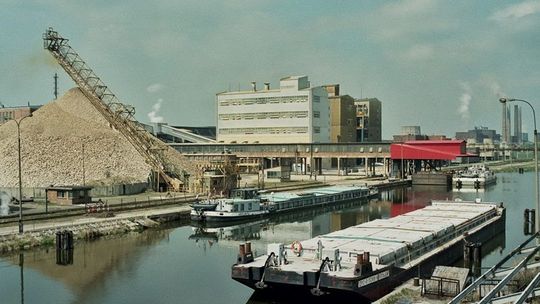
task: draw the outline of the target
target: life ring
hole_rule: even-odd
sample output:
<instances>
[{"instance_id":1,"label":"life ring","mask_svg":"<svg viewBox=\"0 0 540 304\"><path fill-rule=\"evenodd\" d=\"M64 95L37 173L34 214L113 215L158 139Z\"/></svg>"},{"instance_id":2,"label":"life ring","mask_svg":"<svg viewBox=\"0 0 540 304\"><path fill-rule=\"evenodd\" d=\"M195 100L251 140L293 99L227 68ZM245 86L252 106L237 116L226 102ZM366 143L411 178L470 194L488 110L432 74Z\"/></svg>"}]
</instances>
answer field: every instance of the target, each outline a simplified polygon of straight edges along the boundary
<instances>
[{"instance_id":1,"label":"life ring","mask_svg":"<svg viewBox=\"0 0 540 304\"><path fill-rule=\"evenodd\" d=\"M294 241L291 245L291 250L298 256L300 256L302 252L303 248L301 243L299 242L301 241Z\"/></svg>"}]
</instances>

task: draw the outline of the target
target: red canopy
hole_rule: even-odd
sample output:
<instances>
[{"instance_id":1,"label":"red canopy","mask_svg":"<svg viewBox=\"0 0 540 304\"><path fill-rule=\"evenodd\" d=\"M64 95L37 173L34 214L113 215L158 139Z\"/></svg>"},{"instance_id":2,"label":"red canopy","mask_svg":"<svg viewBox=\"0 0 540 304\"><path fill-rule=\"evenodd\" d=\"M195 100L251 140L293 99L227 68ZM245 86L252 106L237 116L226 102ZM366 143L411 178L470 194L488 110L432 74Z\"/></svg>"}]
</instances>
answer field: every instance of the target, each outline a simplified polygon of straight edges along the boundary
<instances>
[{"instance_id":1,"label":"red canopy","mask_svg":"<svg viewBox=\"0 0 540 304\"><path fill-rule=\"evenodd\" d=\"M454 160L459 157L477 156L466 153L466 142L463 140L415 140L413 141L407 141L403 143L393 143L390 147L391 158L395 160L403 159L414 160Z\"/></svg>"}]
</instances>

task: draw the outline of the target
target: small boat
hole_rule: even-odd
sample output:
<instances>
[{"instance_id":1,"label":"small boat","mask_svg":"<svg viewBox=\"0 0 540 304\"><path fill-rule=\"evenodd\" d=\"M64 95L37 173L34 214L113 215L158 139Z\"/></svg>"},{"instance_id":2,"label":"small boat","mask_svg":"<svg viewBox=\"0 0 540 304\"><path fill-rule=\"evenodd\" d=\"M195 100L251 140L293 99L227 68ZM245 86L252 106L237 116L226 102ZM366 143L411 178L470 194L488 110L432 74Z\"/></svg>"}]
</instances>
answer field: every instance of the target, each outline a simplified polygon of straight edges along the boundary
<instances>
[{"instance_id":1,"label":"small boat","mask_svg":"<svg viewBox=\"0 0 540 304\"><path fill-rule=\"evenodd\" d=\"M189 205L192 209L199 211L208 211L215 210L218 204L218 202L214 200L206 200L204 201L196 201L196 202Z\"/></svg>"},{"instance_id":2,"label":"small boat","mask_svg":"<svg viewBox=\"0 0 540 304\"><path fill-rule=\"evenodd\" d=\"M496 182L496 175L488 167L483 164L476 164L467 168L466 170L457 172L452 179L452 183L456 189L459 189L467 187L471 187L475 189L483 188L487 186Z\"/></svg>"},{"instance_id":3,"label":"small boat","mask_svg":"<svg viewBox=\"0 0 540 304\"><path fill-rule=\"evenodd\" d=\"M330 205L351 200L369 198L378 194L378 189L365 186L356 186L332 186L306 190L298 193L285 192L275 193L271 193L260 191L256 188L242 188L232 190L230 198L215 200L216 206L214 210L207 210L192 208L190 215L192 220L197 221L228 221L263 217L273 214L305 208Z\"/></svg>"}]
</instances>

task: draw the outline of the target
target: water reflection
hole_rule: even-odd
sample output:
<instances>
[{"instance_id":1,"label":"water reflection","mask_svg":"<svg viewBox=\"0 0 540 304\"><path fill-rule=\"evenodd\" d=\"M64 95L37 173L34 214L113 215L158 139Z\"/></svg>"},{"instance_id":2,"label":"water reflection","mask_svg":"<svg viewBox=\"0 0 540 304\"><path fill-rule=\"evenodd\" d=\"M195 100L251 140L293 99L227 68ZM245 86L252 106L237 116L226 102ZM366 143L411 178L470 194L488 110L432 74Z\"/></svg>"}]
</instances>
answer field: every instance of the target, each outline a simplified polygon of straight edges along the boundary
<instances>
[{"instance_id":1,"label":"water reflection","mask_svg":"<svg viewBox=\"0 0 540 304\"><path fill-rule=\"evenodd\" d=\"M23 272L23 266L28 270L39 273L50 279L61 283L71 291L76 303L85 302L87 297L92 297L92 293L87 292L91 290L106 289L107 278L114 274L126 275L133 271L137 266L139 259L143 259L147 251L151 250L152 246L166 239L172 228L163 230L150 230L143 233L131 233L120 238L103 239L94 241L80 242L75 245L75 249L65 253L69 255L69 263L58 263L58 250L43 249L27 252L25 261L23 254L19 255L19 264L21 271L21 302L23 302L24 287ZM9 259L13 264L17 263L14 256Z\"/></svg>"},{"instance_id":2,"label":"water reflection","mask_svg":"<svg viewBox=\"0 0 540 304\"><path fill-rule=\"evenodd\" d=\"M100 303L245 303L278 303L255 297L252 290L230 279L230 266L236 259L238 244L249 240L259 254L265 253L267 243L290 243L296 240L303 240L375 219L391 217L426 206L432 199L449 200L456 198L467 200L480 198L484 201L504 202L507 209L507 232L482 246L483 269L493 265L505 254L524 240L522 225L524 208L534 208L534 191L532 174L499 174L497 184L483 192L448 192L443 189L402 188L381 192L379 201L356 202L333 208L326 208L282 215L251 223L235 223L227 227L193 227L180 224L162 229L151 230L108 239L76 243L73 255L73 265L62 266L56 265L56 250L39 249L25 252L23 257L16 255L0 258L0 294L2 303Z\"/></svg>"}]
</instances>

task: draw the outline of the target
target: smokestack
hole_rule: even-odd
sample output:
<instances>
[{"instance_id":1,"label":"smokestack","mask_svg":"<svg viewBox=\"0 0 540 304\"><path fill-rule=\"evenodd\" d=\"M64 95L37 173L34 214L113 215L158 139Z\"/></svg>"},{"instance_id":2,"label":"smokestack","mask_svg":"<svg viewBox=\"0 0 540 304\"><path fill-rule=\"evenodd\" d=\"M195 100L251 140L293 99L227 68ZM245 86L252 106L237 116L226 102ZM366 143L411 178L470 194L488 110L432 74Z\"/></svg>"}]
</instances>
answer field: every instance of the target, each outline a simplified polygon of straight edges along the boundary
<instances>
[{"instance_id":1,"label":"smokestack","mask_svg":"<svg viewBox=\"0 0 540 304\"><path fill-rule=\"evenodd\" d=\"M506 107L506 103L502 103L502 118L501 133L502 139L500 139L504 142L506 142L507 138L507 133L506 135L507 127L507 118L506 111L507 113Z\"/></svg>"},{"instance_id":2,"label":"smokestack","mask_svg":"<svg viewBox=\"0 0 540 304\"><path fill-rule=\"evenodd\" d=\"M518 105L514 105L514 143L519 143L519 107Z\"/></svg>"},{"instance_id":3,"label":"smokestack","mask_svg":"<svg viewBox=\"0 0 540 304\"><path fill-rule=\"evenodd\" d=\"M264 88L266 91L270 90L270 83L269 82L265 82L264 84Z\"/></svg>"},{"instance_id":4,"label":"smokestack","mask_svg":"<svg viewBox=\"0 0 540 304\"><path fill-rule=\"evenodd\" d=\"M511 117L511 110L509 106L507 109L507 128L506 132L507 136L506 142L509 143L511 143L511 130L512 126Z\"/></svg>"},{"instance_id":5,"label":"smokestack","mask_svg":"<svg viewBox=\"0 0 540 304\"><path fill-rule=\"evenodd\" d=\"M519 116L518 114L519 122L518 126L519 128L519 138L518 143L522 144L523 143L522 138L522 132L523 134L522 127L522 109L523 108L519 107Z\"/></svg>"},{"instance_id":6,"label":"smokestack","mask_svg":"<svg viewBox=\"0 0 540 304\"><path fill-rule=\"evenodd\" d=\"M256 88L256 82L253 81L252 83L251 81L252 89L254 92L257 91Z\"/></svg>"}]
</instances>

